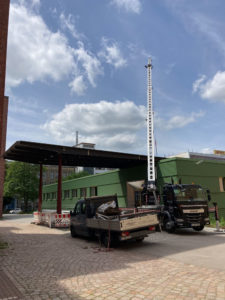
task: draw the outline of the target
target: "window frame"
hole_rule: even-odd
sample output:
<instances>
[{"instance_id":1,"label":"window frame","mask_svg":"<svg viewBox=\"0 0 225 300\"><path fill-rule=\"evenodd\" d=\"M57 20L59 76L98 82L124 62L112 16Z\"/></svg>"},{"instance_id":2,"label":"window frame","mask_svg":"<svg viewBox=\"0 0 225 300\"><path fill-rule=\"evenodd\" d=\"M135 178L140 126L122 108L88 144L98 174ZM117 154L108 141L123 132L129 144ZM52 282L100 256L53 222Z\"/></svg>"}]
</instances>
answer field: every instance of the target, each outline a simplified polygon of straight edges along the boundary
<instances>
[{"instance_id":1,"label":"window frame","mask_svg":"<svg viewBox=\"0 0 225 300\"><path fill-rule=\"evenodd\" d=\"M92 197L93 196L97 196L98 194L98 187L97 186L93 186L91 187L90 188L90 196ZM94 195L92 192L94 188Z\"/></svg>"},{"instance_id":2,"label":"window frame","mask_svg":"<svg viewBox=\"0 0 225 300\"><path fill-rule=\"evenodd\" d=\"M64 199L69 199L70 197L70 190L68 189L66 190L64 190Z\"/></svg>"},{"instance_id":3,"label":"window frame","mask_svg":"<svg viewBox=\"0 0 225 300\"><path fill-rule=\"evenodd\" d=\"M81 188L80 189L80 197L84 197L84 199L87 195L87 188L85 187ZM83 193L84 191L84 195Z\"/></svg>"},{"instance_id":4,"label":"window frame","mask_svg":"<svg viewBox=\"0 0 225 300\"><path fill-rule=\"evenodd\" d=\"M76 188L77 189L72 189L72 198L77 198L78 196L78 189ZM74 196L74 194L75 194L75 195Z\"/></svg>"}]
</instances>

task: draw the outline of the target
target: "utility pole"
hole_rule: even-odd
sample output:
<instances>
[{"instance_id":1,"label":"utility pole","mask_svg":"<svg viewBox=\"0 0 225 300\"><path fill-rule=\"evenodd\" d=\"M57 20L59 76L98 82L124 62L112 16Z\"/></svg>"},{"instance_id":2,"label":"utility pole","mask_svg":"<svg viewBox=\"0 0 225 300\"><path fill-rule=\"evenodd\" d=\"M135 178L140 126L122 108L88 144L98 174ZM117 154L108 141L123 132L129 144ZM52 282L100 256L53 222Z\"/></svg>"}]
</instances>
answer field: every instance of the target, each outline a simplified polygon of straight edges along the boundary
<instances>
[{"instance_id":1,"label":"utility pole","mask_svg":"<svg viewBox=\"0 0 225 300\"><path fill-rule=\"evenodd\" d=\"M0 217L2 217L3 205L3 194L4 186L5 166L5 162L3 156L5 151L6 139L7 120L8 108L8 97L5 96L5 89L6 67L7 44L8 28L9 12L10 0L0 0Z\"/></svg>"}]
</instances>

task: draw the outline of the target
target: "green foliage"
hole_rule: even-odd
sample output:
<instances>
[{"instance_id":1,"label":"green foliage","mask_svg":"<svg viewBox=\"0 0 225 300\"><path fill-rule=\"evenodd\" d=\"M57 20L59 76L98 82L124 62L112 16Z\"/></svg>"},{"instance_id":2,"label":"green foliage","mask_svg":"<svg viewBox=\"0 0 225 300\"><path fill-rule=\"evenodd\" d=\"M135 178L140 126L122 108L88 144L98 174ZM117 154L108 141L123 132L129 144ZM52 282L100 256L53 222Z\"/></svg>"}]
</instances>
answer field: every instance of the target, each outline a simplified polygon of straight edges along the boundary
<instances>
[{"instance_id":1,"label":"green foliage","mask_svg":"<svg viewBox=\"0 0 225 300\"><path fill-rule=\"evenodd\" d=\"M0 240L0 249L4 249L8 248L8 243L6 242L1 242Z\"/></svg>"},{"instance_id":2,"label":"green foliage","mask_svg":"<svg viewBox=\"0 0 225 300\"><path fill-rule=\"evenodd\" d=\"M63 177L63 181L72 180L70 179L75 179L87 176L91 175L87 172L85 171L83 171L81 172L71 174L68 176L64 178Z\"/></svg>"},{"instance_id":3,"label":"green foliage","mask_svg":"<svg viewBox=\"0 0 225 300\"><path fill-rule=\"evenodd\" d=\"M211 213L210 216L210 227L216 227L216 222L214 214ZM222 218L219 218L220 227L225 228L225 222L224 217L220 217Z\"/></svg>"},{"instance_id":4,"label":"green foliage","mask_svg":"<svg viewBox=\"0 0 225 300\"><path fill-rule=\"evenodd\" d=\"M4 197L14 197L19 199L24 200L25 210L26 212L28 205L28 201L32 201L36 200L38 196L39 182L39 177L38 179L39 171L39 166L31 164L19 162L7 162L6 173L4 189Z\"/></svg>"}]
</instances>

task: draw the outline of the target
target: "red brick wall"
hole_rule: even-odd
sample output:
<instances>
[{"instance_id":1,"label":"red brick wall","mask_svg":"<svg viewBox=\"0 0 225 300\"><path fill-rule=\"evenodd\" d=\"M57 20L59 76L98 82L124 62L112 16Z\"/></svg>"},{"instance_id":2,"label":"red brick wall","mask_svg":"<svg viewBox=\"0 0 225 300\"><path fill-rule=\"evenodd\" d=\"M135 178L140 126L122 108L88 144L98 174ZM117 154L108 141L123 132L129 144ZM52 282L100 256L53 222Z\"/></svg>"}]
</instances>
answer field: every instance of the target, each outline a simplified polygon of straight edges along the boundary
<instances>
[{"instance_id":1,"label":"red brick wall","mask_svg":"<svg viewBox=\"0 0 225 300\"><path fill-rule=\"evenodd\" d=\"M4 177L5 169L5 165L4 160L2 156L5 150L6 136L7 119L8 105L8 98L5 97L5 86L6 64L7 42L8 29L9 7L9 0L0 0L0 217L2 216L3 198Z\"/></svg>"}]
</instances>

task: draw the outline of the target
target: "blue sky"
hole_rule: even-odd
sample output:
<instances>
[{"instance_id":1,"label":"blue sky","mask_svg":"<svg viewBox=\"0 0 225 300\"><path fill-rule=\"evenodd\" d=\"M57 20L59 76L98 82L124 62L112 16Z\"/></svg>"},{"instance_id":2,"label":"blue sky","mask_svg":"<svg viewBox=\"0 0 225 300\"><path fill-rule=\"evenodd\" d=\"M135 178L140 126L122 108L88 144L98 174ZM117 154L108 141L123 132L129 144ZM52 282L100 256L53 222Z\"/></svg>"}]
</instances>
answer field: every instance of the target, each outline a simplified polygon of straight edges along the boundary
<instances>
[{"instance_id":1,"label":"blue sky","mask_svg":"<svg viewBox=\"0 0 225 300\"><path fill-rule=\"evenodd\" d=\"M165 156L187 151L192 151L209 153L216 149L225 149L224 127L225 95L225 22L224 18L225 4L224 0L188 0L66 0L11 0L8 43L6 93L9 97L9 108L7 142L7 148L17 140L23 140L73 146L75 142L75 132L79 130L79 141L95 143L97 149L101 149L146 154L146 71L144 67L150 55L154 66L152 71L155 135L157 147L157 155Z\"/></svg>"}]
</instances>

